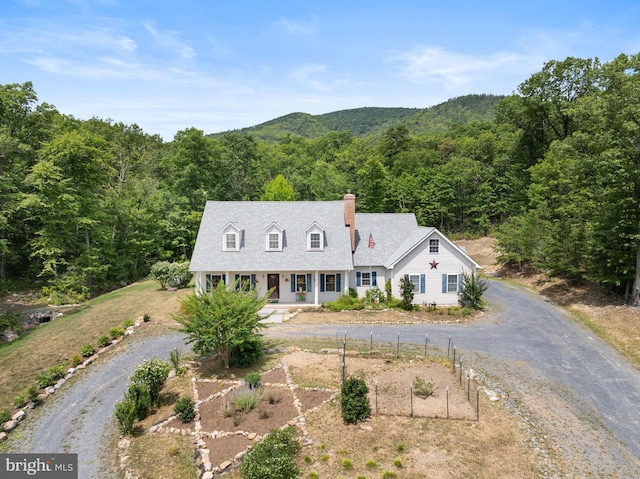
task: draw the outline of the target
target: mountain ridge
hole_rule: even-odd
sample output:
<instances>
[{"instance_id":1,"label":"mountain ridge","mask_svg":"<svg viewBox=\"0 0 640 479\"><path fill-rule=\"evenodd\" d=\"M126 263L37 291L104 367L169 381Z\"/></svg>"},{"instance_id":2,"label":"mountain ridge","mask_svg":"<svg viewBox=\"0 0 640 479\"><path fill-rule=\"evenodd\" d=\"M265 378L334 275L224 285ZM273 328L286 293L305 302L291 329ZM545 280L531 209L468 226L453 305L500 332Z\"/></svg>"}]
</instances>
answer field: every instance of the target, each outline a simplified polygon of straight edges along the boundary
<instances>
[{"instance_id":1,"label":"mountain ridge","mask_svg":"<svg viewBox=\"0 0 640 479\"><path fill-rule=\"evenodd\" d=\"M314 139L332 132L350 131L356 137L378 136L391 127L403 124L407 126L412 135L441 133L455 125L463 125L473 122L489 121L494 118L493 106L504 97L490 94L471 94L450 99L442 103L426 108L384 107L365 107L343 110L317 115L300 112L293 112L250 127L210 134L211 137L220 137L232 132L239 133L248 133L259 139L270 141L277 141L288 135L300 136L309 139Z\"/></svg>"}]
</instances>

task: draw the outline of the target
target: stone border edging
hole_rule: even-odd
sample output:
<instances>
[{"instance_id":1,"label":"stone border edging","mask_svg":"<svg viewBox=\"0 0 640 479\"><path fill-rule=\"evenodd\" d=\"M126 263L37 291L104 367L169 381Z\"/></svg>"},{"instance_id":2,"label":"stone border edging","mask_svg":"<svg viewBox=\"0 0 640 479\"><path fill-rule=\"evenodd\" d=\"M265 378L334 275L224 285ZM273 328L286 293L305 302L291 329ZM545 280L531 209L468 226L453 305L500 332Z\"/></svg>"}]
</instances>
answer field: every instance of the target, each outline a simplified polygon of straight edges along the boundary
<instances>
[{"instance_id":1,"label":"stone border edging","mask_svg":"<svg viewBox=\"0 0 640 479\"><path fill-rule=\"evenodd\" d=\"M144 319L140 317L135 322L133 326L126 328L124 334L121 338L112 340L111 344L100 349L82 363L75 367L68 368L63 378L59 379L54 385L44 388L44 393L38 394L38 401L43 405L46 400L52 395L56 393L70 378L93 363L102 354L106 352L113 346L120 343L127 337L134 333L136 329L144 323ZM11 416L11 419L0 426L0 443L5 442L8 438L8 433L16 429L27 418L31 411L36 408L36 402L30 401Z\"/></svg>"}]
</instances>

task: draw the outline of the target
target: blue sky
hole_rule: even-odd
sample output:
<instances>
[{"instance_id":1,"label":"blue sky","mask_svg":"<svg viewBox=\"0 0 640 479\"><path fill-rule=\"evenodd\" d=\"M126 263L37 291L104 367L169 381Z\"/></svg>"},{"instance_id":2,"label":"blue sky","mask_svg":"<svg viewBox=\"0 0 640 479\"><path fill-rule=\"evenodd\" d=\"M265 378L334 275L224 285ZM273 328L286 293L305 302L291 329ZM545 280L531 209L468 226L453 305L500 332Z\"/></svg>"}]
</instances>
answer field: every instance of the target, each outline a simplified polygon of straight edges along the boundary
<instances>
[{"instance_id":1,"label":"blue sky","mask_svg":"<svg viewBox=\"0 0 640 479\"><path fill-rule=\"evenodd\" d=\"M33 82L39 101L55 105L60 112L84 119L95 117L138 125L148 133L159 134L169 142L177 131L194 126L208 133L251 126L295 111L317 114L366 106L423 108L469 93L509 94L546 62L571 56L609 61L621 53L632 54L640 51L640 4L636 1L493 1L391 1L179 0L2 0L0 7L0 84Z\"/></svg>"}]
</instances>

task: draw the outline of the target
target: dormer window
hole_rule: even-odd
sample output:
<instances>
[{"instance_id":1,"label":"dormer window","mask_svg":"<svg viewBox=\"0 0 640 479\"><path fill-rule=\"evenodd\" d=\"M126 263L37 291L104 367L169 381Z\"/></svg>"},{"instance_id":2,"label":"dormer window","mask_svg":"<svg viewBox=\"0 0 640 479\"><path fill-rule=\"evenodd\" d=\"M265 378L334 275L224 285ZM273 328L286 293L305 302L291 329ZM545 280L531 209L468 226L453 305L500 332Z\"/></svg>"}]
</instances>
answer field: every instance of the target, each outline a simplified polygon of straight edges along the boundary
<instances>
[{"instance_id":1,"label":"dormer window","mask_svg":"<svg viewBox=\"0 0 640 479\"><path fill-rule=\"evenodd\" d=\"M274 222L265 230L266 235L265 240L266 241L265 246L266 251L283 251L283 236L284 230L278 224Z\"/></svg>"},{"instance_id":2,"label":"dormer window","mask_svg":"<svg viewBox=\"0 0 640 479\"><path fill-rule=\"evenodd\" d=\"M230 233L226 233L225 236L225 249L228 250L232 250L234 251L238 249L237 246L237 233L232 232Z\"/></svg>"},{"instance_id":3,"label":"dormer window","mask_svg":"<svg viewBox=\"0 0 640 479\"><path fill-rule=\"evenodd\" d=\"M323 251L324 247L324 230L321 226L314 222L307 230L307 251Z\"/></svg>"},{"instance_id":4,"label":"dormer window","mask_svg":"<svg viewBox=\"0 0 640 479\"><path fill-rule=\"evenodd\" d=\"M310 233L310 249L320 249L321 245L321 235L320 233L312 232L314 233Z\"/></svg>"},{"instance_id":5,"label":"dormer window","mask_svg":"<svg viewBox=\"0 0 640 479\"><path fill-rule=\"evenodd\" d=\"M222 247L223 251L240 251L241 230L237 226L232 223L228 223L223 229Z\"/></svg>"}]
</instances>

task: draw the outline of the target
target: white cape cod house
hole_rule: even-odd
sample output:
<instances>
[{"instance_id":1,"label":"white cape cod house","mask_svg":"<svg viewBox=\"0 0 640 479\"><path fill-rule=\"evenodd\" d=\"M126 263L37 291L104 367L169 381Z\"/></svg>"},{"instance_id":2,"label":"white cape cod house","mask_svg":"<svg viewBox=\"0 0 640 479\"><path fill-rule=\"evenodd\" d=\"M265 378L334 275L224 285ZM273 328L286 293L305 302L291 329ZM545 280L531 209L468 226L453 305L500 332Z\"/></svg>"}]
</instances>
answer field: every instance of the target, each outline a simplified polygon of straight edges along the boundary
<instances>
[{"instance_id":1,"label":"white cape cod house","mask_svg":"<svg viewBox=\"0 0 640 479\"><path fill-rule=\"evenodd\" d=\"M237 279L246 287L258 288L264 294L271 289L270 298L273 302L318 304L335 300L353 287L362 298L368 289L376 287L384 292L386 280L391 281L393 295L400 298L399 279L407 276L414 284L414 304L456 305L462 285L462 274L474 272L481 266L434 227L419 227L414 214L355 213L355 196L349 193L343 201L293 202L207 201L189 268L195 274L196 291L208 291L220 282L232 285Z\"/></svg>"}]
</instances>

